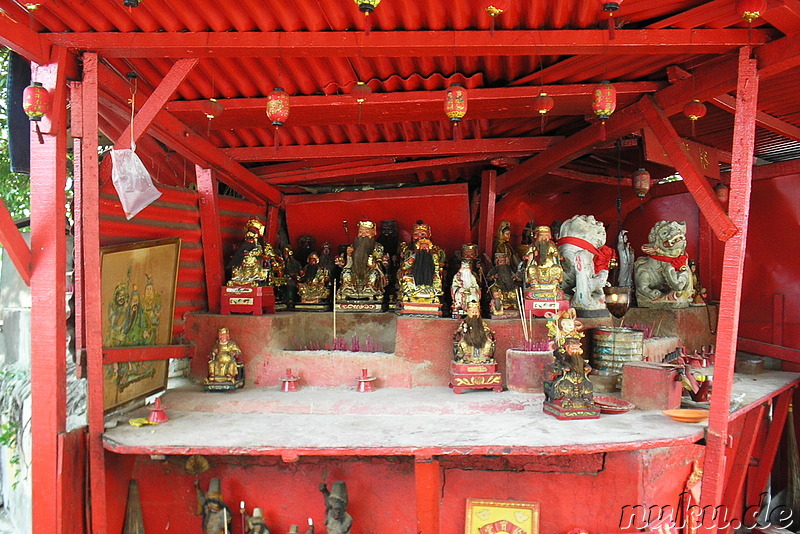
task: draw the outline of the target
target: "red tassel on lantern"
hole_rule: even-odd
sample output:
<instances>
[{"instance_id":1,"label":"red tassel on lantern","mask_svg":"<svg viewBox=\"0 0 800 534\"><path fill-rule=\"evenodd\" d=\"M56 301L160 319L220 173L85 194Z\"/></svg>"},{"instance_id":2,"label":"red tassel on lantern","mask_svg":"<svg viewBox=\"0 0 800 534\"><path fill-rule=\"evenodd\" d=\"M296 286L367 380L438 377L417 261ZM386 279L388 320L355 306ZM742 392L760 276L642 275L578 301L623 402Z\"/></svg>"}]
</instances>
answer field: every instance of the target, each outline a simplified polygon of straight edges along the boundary
<instances>
[{"instance_id":1,"label":"red tassel on lantern","mask_svg":"<svg viewBox=\"0 0 800 534\"><path fill-rule=\"evenodd\" d=\"M359 6L359 10L365 15L365 34L368 35L370 34L371 26L371 21L370 16L375 10L375 9L379 4L381 0L354 0L357 5Z\"/></svg>"},{"instance_id":2,"label":"red tassel on lantern","mask_svg":"<svg viewBox=\"0 0 800 534\"><path fill-rule=\"evenodd\" d=\"M621 4L624 0L598 0L602 7L603 11L609 13L608 21L609 37L610 41L615 39L615 23L613 17L613 13L619 10Z\"/></svg>"},{"instance_id":3,"label":"red tassel on lantern","mask_svg":"<svg viewBox=\"0 0 800 534\"><path fill-rule=\"evenodd\" d=\"M593 110L595 114L601 121L601 140L606 141L605 121L613 114L616 108L616 90L610 81L604 80L597 85L594 90Z\"/></svg>"},{"instance_id":4,"label":"red tassel on lantern","mask_svg":"<svg viewBox=\"0 0 800 534\"><path fill-rule=\"evenodd\" d=\"M23 90L22 105L23 109L30 121L35 122L35 129L40 144L45 143L39 126L39 122L49 110L50 100L50 95L48 90L39 82L34 82Z\"/></svg>"},{"instance_id":5,"label":"red tassel on lantern","mask_svg":"<svg viewBox=\"0 0 800 534\"><path fill-rule=\"evenodd\" d=\"M649 192L651 185L651 175L645 168L640 168L632 174L632 186L638 197L643 198Z\"/></svg>"},{"instance_id":6,"label":"red tassel on lantern","mask_svg":"<svg viewBox=\"0 0 800 534\"><path fill-rule=\"evenodd\" d=\"M372 91L370 87L363 82L358 81L353 87L351 91L351 95L355 98L358 105L358 122L360 123L362 119L362 105L367 99L371 95Z\"/></svg>"},{"instance_id":7,"label":"red tassel on lantern","mask_svg":"<svg viewBox=\"0 0 800 534\"><path fill-rule=\"evenodd\" d=\"M540 114L541 118L541 130L543 134L544 132L545 118L547 113L553 109L554 105L554 99L549 96L545 92L541 92L538 96L534 98L534 109Z\"/></svg>"},{"instance_id":8,"label":"red tassel on lantern","mask_svg":"<svg viewBox=\"0 0 800 534\"><path fill-rule=\"evenodd\" d=\"M453 134L454 140L460 139L458 125L466 114L468 106L467 90L459 84L453 83L447 90L445 97L444 106L445 114L453 124Z\"/></svg>"},{"instance_id":9,"label":"red tassel on lantern","mask_svg":"<svg viewBox=\"0 0 800 534\"><path fill-rule=\"evenodd\" d=\"M289 97L283 88L277 87L268 95L267 102L266 113L275 128L275 140L274 142L276 150L278 150L279 144L279 127L283 125L288 118L289 114Z\"/></svg>"},{"instance_id":10,"label":"red tassel on lantern","mask_svg":"<svg viewBox=\"0 0 800 534\"><path fill-rule=\"evenodd\" d=\"M705 116L707 112L706 106L698 100L695 99L684 106L683 113L691 122L691 135L694 139L696 135L695 130L695 125L696 121Z\"/></svg>"}]
</instances>

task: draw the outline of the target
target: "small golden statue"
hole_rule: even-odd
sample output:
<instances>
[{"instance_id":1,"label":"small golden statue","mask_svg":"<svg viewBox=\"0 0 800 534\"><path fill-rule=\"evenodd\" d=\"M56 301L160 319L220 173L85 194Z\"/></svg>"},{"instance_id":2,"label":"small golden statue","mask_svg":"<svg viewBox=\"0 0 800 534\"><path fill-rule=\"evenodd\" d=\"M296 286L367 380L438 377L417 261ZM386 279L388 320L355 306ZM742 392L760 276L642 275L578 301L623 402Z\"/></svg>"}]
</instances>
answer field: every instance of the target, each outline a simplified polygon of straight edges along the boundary
<instances>
[{"instance_id":1,"label":"small golden statue","mask_svg":"<svg viewBox=\"0 0 800 534\"><path fill-rule=\"evenodd\" d=\"M208 368L208 376L204 383L205 391L228 391L243 387L244 383L244 364L241 360L241 351L237 344L231 339L228 328L220 328L218 332L218 338L209 357Z\"/></svg>"},{"instance_id":2,"label":"small golden statue","mask_svg":"<svg viewBox=\"0 0 800 534\"><path fill-rule=\"evenodd\" d=\"M537 226L534 240L524 259L525 263L524 276L524 296L529 299L546 300L563 300L564 296L560 286L563 281L563 271L557 245L552 240L551 231L548 226Z\"/></svg>"},{"instance_id":3,"label":"small golden statue","mask_svg":"<svg viewBox=\"0 0 800 534\"><path fill-rule=\"evenodd\" d=\"M337 301L341 302L349 300L364 300L376 303L375 309L364 308L356 311L380 311L386 282L384 270L388 264L389 258L384 252L383 246L375 240L377 232L373 221L359 221L358 226L358 234L353 244L347 247L345 256L337 259L338 264L342 267L341 281L336 297Z\"/></svg>"},{"instance_id":4,"label":"small golden statue","mask_svg":"<svg viewBox=\"0 0 800 534\"><path fill-rule=\"evenodd\" d=\"M317 252L311 252L308 256L308 262L304 269L300 272L297 285L301 304L322 304L326 303L330 295L330 273L325 267L320 264Z\"/></svg>"},{"instance_id":5,"label":"small golden statue","mask_svg":"<svg viewBox=\"0 0 800 534\"><path fill-rule=\"evenodd\" d=\"M451 313L453 317L463 316L467 314L467 305L472 301L481 302L481 289L480 284L481 280L480 271L476 271L475 266L477 263L478 254L477 245L471 244L466 244L461 246L461 254L460 267L453 277L451 288L451 296L452 304Z\"/></svg>"},{"instance_id":6,"label":"small golden statue","mask_svg":"<svg viewBox=\"0 0 800 534\"><path fill-rule=\"evenodd\" d=\"M408 245L401 245L401 253L402 263L397 276L400 286L399 298L404 313L410 313L428 315L441 315L441 298L444 293L443 289L444 267L446 260L445 252L431 241L431 227L422 221L418 221L412 231L412 243Z\"/></svg>"},{"instance_id":7,"label":"small golden statue","mask_svg":"<svg viewBox=\"0 0 800 534\"><path fill-rule=\"evenodd\" d=\"M262 243L265 227L258 219L252 218L245 224L245 235L243 243L237 248L228 265L231 271L231 277L227 286L259 286L267 285L268 274L263 265L264 255L264 250Z\"/></svg>"},{"instance_id":8,"label":"small golden statue","mask_svg":"<svg viewBox=\"0 0 800 534\"><path fill-rule=\"evenodd\" d=\"M494 364L495 334L480 316L480 304L476 301L471 301L467 307L467 315L461 322L454 335L454 362L460 364Z\"/></svg>"}]
</instances>

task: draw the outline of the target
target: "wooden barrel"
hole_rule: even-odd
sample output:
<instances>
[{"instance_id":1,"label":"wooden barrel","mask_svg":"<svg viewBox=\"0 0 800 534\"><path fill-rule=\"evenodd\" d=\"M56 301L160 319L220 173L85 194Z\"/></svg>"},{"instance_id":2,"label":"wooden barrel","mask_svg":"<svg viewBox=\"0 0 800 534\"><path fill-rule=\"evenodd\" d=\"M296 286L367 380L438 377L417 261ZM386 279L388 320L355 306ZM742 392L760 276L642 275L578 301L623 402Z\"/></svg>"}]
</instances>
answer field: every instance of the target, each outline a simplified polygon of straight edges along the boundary
<instances>
[{"instance_id":1,"label":"wooden barrel","mask_svg":"<svg viewBox=\"0 0 800 534\"><path fill-rule=\"evenodd\" d=\"M625 363L643 360L644 343L642 331L627 328L611 327L600 327L594 329L593 338L593 355L592 364L593 368L599 371L611 371L622 372L622 367Z\"/></svg>"}]
</instances>

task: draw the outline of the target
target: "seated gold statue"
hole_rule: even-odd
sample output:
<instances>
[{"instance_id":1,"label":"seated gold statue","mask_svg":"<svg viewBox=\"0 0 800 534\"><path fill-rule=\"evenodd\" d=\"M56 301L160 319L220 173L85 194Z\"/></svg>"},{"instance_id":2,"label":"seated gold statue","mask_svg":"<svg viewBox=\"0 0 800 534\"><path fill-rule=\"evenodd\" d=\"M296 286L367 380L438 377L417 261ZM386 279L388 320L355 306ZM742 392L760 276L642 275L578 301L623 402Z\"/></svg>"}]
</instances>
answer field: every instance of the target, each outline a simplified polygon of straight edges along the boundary
<instances>
[{"instance_id":1,"label":"seated gold statue","mask_svg":"<svg viewBox=\"0 0 800 534\"><path fill-rule=\"evenodd\" d=\"M493 332L480 316L480 303L471 300L467 307L467 315L461 322L454 335L454 361L458 364L494 364L495 336Z\"/></svg>"},{"instance_id":2,"label":"seated gold statue","mask_svg":"<svg viewBox=\"0 0 800 534\"><path fill-rule=\"evenodd\" d=\"M237 344L230 337L228 328L220 328L218 332L218 338L209 357L208 368L208 376L204 383L206 386L213 385L229 385L235 387L241 387L243 384L243 370L244 364L240 361L241 351Z\"/></svg>"},{"instance_id":3,"label":"seated gold statue","mask_svg":"<svg viewBox=\"0 0 800 534\"><path fill-rule=\"evenodd\" d=\"M558 248L551 238L551 229L547 226L537 226L535 235L535 239L524 258L525 263L524 276L524 294L527 299L551 300L556 299L562 300L564 296L560 286L563 281L563 275Z\"/></svg>"},{"instance_id":4,"label":"seated gold statue","mask_svg":"<svg viewBox=\"0 0 800 534\"><path fill-rule=\"evenodd\" d=\"M330 279L330 274L327 269L320 265L318 253L312 252L308 257L308 263L299 276L298 290L302 303L320 303L326 301L330 294L330 290L328 286Z\"/></svg>"},{"instance_id":5,"label":"seated gold statue","mask_svg":"<svg viewBox=\"0 0 800 534\"><path fill-rule=\"evenodd\" d=\"M340 285L336 296L337 300L354 299L363 299L382 300L386 279L383 269L388 265L388 257L384 252L383 246L375 239L377 232L373 221L360 221L358 225L358 233L354 243L347 248L345 257L337 258L337 262L342 268Z\"/></svg>"},{"instance_id":6,"label":"seated gold statue","mask_svg":"<svg viewBox=\"0 0 800 534\"><path fill-rule=\"evenodd\" d=\"M228 282L227 286L260 286L267 285L268 274L264 267L264 250L262 243L265 227L261 222L254 218L247 221L245 228L245 235L244 240L236 249L228 265L231 271L231 278Z\"/></svg>"},{"instance_id":7,"label":"seated gold statue","mask_svg":"<svg viewBox=\"0 0 800 534\"><path fill-rule=\"evenodd\" d=\"M402 264L398 272L398 279L400 286L400 301L405 302L430 303L439 302L443 293L442 282L444 266L446 259L444 251L432 243L430 226L419 220L413 228L411 245L401 245Z\"/></svg>"}]
</instances>

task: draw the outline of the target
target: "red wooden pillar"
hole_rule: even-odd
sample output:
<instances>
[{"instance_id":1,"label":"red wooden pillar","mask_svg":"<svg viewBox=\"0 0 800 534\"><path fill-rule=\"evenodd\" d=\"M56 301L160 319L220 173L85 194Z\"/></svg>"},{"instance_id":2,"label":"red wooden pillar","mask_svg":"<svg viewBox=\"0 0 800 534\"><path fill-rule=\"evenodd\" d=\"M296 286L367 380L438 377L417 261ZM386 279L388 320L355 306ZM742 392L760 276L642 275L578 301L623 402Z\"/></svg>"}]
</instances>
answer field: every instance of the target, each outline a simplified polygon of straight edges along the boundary
<instances>
[{"instance_id":1,"label":"red wooden pillar","mask_svg":"<svg viewBox=\"0 0 800 534\"><path fill-rule=\"evenodd\" d=\"M439 462L431 458L416 458L415 465L415 478L417 513L417 532L421 534L435 534L439 533L441 485L441 474Z\"/></svg>"},{"instance_id":2,"label":"red wooden pillar","mask_svg":"<svg viewBox=\"0 0 800 534\"><path fill-rule=\"evenodd\" d=\"M64 433L66 428L66 223L66 134L65 121L56 121L40 143L38 135L32 131L30 173L31 195L31 280L32 302L31 321L36 329L36 335L31 335L32 465L33 532L64 532L62 501L59 472L59 435ZM33 66L35 79L51 91L52 99L51 110L58 108L66 109L65 91L56 91L59 64Z\"/></svg>"},{"instance_id":3,"label":"red wooden pillar","mask_svg":"<svg viewBox=\"0 0 800 534\"><path fill-rule=\"evenodd\" d=\"M725 243L716 351L716 361L714 381L714 394L711 401L711 413L708 428L701 505L714 507L722 503L724 488L725 459L728 440L729 406L733 376L741 299L741 292L751 191L752 167L757 106L758 78L756 61L750 58L750 47L745 47L740 51L735 122L733 136L733 155L729 209L729 217L739 231ZM712 526L700 532L717 532L716 526Z\"/></svg>"},{"instance_id":4,"label":"red wooden pillar","mask_svg":"<svg viewBox=\"0 0 800 534\"><path fill-rule=\"evenodd\" d=\"M224 282L224 271L222 253L222 244L219 221L219 214L217 182L211 170L195 166L199 196L199 205L204 266L208 306L208 310L214 313L220 313L220 289Z\"/></svg>"},{"instance_id":5,"label":"red wooden pillar","mask_svg":"<svg viewBox=\"0 0 800 534\"><path fill-rule=\"evenodd\" d=\"M488 255L490 261L494 261L492 248L493 238L496 201L497 181L497 174L495 170L487 170L482 173L481 190L479 221L479 250Z\"/></svg>"},{"instance_id":6,"label":"red wooden pillar","mask_svg":"<svg viewBox=\"0 0 800 534\"><path fill-rule=\"evenodd\" d=\"M101 284L99 221L99 168L97 151L98 141L98 59L95 53L84 53L83 58L83 79L81 86L82 135L80 164L82 171L81 189L76 192L76 200L81 206L81 218L77 222L81 227L83 258L84 292L86 296L82 309L87 363L89 432L88 441L91 502L91 518L92 532L98 533L107 532L106 513L106 476L102 435L104 427L103 411L104 407L102 350L102 327Z\"/></svg>"},{"instance_id":7,"label":"red wooden pillar","mask_svg":"<svg viewBox=\"0 0 800 534\"><path fill-rule=\"evenodd\" d=\"M277 245L277 240L279 225L280 207L276 205L270 204L267 207L266 219L267 217L264 239L265 243L269 243L273 245Z\"/></svg>"}]
</instances>

